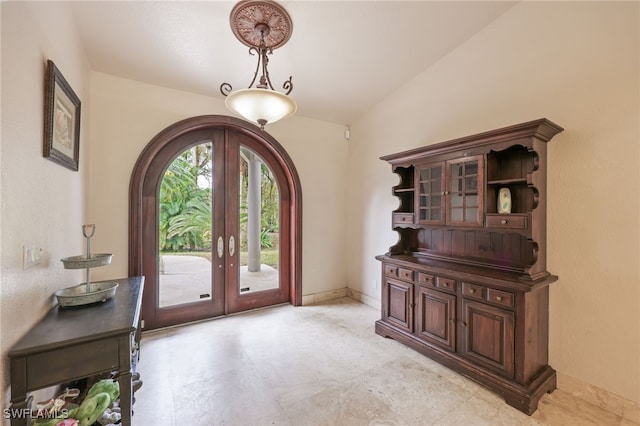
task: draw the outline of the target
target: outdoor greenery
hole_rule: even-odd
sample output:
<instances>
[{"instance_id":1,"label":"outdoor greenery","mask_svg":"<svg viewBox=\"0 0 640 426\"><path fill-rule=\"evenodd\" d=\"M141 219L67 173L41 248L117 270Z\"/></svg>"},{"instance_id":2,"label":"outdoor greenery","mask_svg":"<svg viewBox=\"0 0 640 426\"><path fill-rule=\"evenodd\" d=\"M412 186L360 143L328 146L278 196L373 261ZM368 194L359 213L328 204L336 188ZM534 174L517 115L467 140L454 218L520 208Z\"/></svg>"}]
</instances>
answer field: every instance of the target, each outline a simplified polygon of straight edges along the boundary
<instances>
[{"instance_id":1,"label":"outdoor greenery","mask_svg":"<svg viewBox=\"0 0 640 426\"><path fill-rule=\"evenodd\" d=\"M160 230L160 251L200 251L211 248L211 145L206 143L185 151L173 161L165 173L161 184L159 197L160 211L159 216ZM210 182L207 186L199 182Z\"/></svg>"},{"instance_id":2,"label":"outdoor greenery","mask_svg":"<svg viewBox=\"0 0 640 426\"><path fill-rule=\"evenodd\" d=\"M186 150L173 161L165 173L161 184L159 198L160 209L159 216L160 227L159 232L160 252L165 253L189 253L210 252L212 244L212 173L213 165L211 156L212 148L211 143L205 143ZM261 232L260 239L262 248L268 249L274 247L269 233L279 232L279 194L277 184L269 168L262 163L261 192ZM247 162L242 159L240 170L240 252L246 251L247 204L248 174ZM262 255L268 257L263 249ZM277 257L274 265L277 267Z\"/></svg>"}]
</instances>

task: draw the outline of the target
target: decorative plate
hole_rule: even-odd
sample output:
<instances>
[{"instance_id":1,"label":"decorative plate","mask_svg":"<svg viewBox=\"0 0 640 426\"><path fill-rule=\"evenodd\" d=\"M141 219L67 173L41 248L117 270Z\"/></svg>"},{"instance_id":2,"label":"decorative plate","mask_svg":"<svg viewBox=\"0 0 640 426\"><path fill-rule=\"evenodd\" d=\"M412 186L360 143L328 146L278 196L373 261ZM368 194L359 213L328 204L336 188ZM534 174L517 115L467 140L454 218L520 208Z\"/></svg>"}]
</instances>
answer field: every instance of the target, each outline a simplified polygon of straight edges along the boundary
<instances>
[{"instance_id":1,"label":"decorative plate","mask_svg":"<svg viewBox=\"0 0 640 426\"><path fill-rule=\"evenodd\" d=\"M509 188L501 188L499 191L497 205L497 210L499 214L511 214L512 204L511 193Z\"/></svg>"}]
</instances>

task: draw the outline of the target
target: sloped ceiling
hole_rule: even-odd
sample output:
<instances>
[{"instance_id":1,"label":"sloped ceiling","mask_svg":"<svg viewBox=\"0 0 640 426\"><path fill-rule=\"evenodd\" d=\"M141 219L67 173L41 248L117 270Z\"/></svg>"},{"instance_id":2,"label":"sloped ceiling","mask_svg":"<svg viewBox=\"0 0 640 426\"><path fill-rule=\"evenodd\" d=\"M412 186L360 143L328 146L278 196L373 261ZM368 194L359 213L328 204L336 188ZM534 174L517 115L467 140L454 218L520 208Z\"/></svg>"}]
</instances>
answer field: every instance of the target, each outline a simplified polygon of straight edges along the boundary
<instances>
[{"instance_id":1,"label":"sloped ceiling","mask_svg":"<svg viewBox=\"0 0 640 426\"><path fill-rule=\"evenodd\" d=\"M298 104L298 115L344 124L350 123L390 93L429 67L512 7L516 2L486 1L281 1L293 20L293 33L288 43L275 51L270 58L269 71L274 87L278 88L292 74L294 87L291 95ZM224 1L79 1L70 3L81 39L93 70L151 84L222 98L219 89L221 83L228 82L236 89L247 87L253 76L257 58L249 55L248 49L235 38L229 26L229 15L235 3Z\"/></svg>"}]
</instances>

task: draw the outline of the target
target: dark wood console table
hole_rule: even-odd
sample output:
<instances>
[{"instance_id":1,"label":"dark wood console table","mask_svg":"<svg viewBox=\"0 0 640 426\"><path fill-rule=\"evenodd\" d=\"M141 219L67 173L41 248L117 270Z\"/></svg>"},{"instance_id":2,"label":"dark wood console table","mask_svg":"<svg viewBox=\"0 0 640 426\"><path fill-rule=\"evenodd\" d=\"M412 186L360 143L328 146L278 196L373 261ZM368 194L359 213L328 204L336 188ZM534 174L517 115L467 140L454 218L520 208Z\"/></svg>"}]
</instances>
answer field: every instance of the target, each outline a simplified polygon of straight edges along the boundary
<instances>
[{"instance_id":1,"label":"dark wood console table","mask_svg":"<svg viewBox=\"0 0 640 426\"><path fill-rule=\"evenodd\" d=\"M124 279L110 280L119 283L115 296L103 303L82 307L52 308L47 315L13 346L9 353L11 381L11 426L29 425L32 396L28 396L29 392L65 382L117 370L120 389L120 405L122 412L122 425L131 426L132 398L132 371L140 336L140 314L144 282L144 277L133 277Z\"/></svg>"}]
</instances>

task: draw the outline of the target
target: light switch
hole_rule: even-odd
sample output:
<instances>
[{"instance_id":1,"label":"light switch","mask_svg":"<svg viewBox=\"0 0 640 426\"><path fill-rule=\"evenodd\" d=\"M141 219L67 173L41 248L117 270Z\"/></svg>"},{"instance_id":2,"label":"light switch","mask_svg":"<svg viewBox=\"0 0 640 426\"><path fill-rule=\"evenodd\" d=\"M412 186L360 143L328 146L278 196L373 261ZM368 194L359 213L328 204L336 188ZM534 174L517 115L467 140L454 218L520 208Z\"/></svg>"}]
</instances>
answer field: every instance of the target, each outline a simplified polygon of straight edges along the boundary
<instances>
[{"instance_id":1,"label":"light switch","mask_svg":"<svg viewBox=\"0 0 640 426\"><path fill-rule=\"evenodd\" d=\"M23 269L29 268L41 263L43 253L43 249L38 247L35 245L27 245L23 247Z\"/></svg>"}]
</instances>

